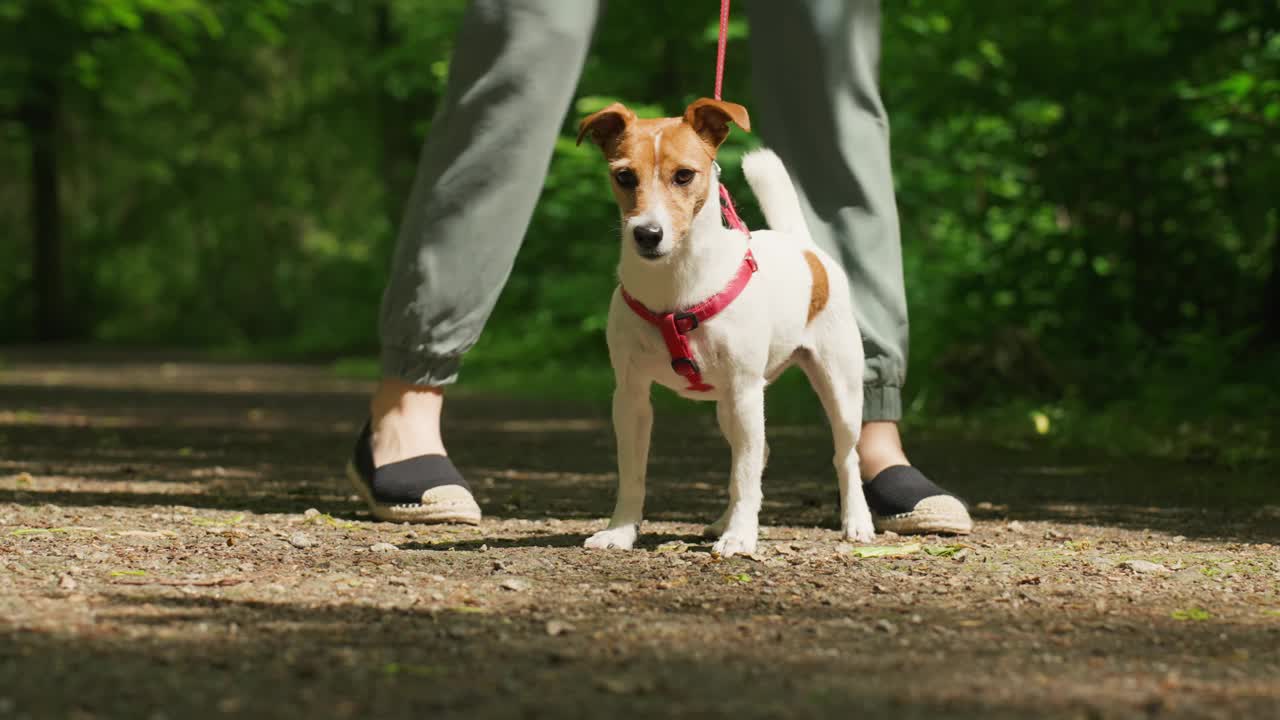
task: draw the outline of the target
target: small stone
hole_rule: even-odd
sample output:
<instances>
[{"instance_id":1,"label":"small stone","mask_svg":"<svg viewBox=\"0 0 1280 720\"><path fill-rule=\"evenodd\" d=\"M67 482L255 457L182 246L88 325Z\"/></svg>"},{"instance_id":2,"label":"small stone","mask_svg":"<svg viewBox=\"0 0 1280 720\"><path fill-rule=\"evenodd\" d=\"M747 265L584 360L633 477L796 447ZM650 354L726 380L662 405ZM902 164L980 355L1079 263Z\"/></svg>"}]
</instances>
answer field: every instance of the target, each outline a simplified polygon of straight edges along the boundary
<instances>
[{"instance_id":1,"label":"small stone","mask_svg":"<svg viewBox=\"0 0 1280 720\"><path fill-rule=\"evenodd\" d=\"M303 514L304 518L309 519L315 518L321 515L319 510L315 508L309 508Z\"/></svg>"},{"instance_id":2,"label":"small stone","mask_svg":"<svg viewBox=\"0 0 1280 720\"><path fill-rule=\"evenodd\" d=\"M575 629L573 625L564 621L558 620L551 620L546 623L546 630L547 634L554 637L570 633Z\"/></svg>"},{"instance_id":3,"label":"small stone","mask_svg":"<svg viewBox=\"0 0 1280 720\"><path fill-rule=\"evenodd\" d=\"M500 583L501 588L509 591L520 592L527 590L531 587L531 583L527 580L520 578L509 578Z\"/></svg>"},{"instance_id":4,"label":"small stone","mask_svg":"<svg viewBox=\"0 0 1280 720\"><path fill-rule=\"evenodd\" d=\"M1046 530L1044 538L1048 540L1060 540L1069 538L1069 536L1061 532L1051 528L1051 529Z\"/></svg>"},{"instance_id":5,"label":"small stone","mask_svg":"<svg viewBox=\"0 0 1280 720\"><path fill-rule=\"evenodd\" d=\"M59 580L58 585L59 589L66 591L74 591L78 586L78 582L70 575L62 575Z\"/></svg>"},{"instance_id":6,"label":"small stone","mask_svg":"<svg viewBox=\"0 0 1280 720\"><path fill-rule=\"evenodd\" d=\"M370 552L381 553L387 553L398 552L399 548L392 544L384 542L372 544L369 548Z\"/></svg>"},{"instance_id":7,"label":"small stone","mask_svg":"<svg viewBox=\"0 0 1280 720\"><path fill-rule=\"evenodd\" d=\"M896 538L901 536L897 533L890 530L886 530L881 533L881 535L886 538Z\"/></svg>"},{"instance_id":8,"label":"small stone","mask_svg":"<svg viewBox=\"0 0 1280 720\"><path fill-rule=\"evenodd\" d=\"M1026 529L1024 525L1019 521L1014 520L1009 523L1006 528L1009 532L1018 533L1025 533Z\"/></svg>"},{"instance_id":9,"label":"small stone","mask_svg":"<svg viewBox=\"0 0 1280 720\"><path fill-rule=\"evenodd\" d=\"M1172 577L1174 581L1184 584L1194 584L1207 579L1200 569L1191 567L1180 570L1174 573Z\"/></svg>"},{"instance_id":10,"label":"small stone","mask_svg":"<svg viewBox=\"0 0 1280 720\"><path fill-rule=\"evenodd\" d=\"M1186 541L1186 536L1182 535L1178 535L1171 538L1171 541L1175 543L1181 543Z\"/></svg>"},{"instance_id":11,"label":"small stone","mask_svg":"<svg viewBox=\"0 0 1280 720\"><path fill-rule=\"evenodd\" d=\"M304 533L294 533L289 538L289 543L296 548L306 548L316 545L315 541L310 537Z\"/></svg>"},{"instance_id":12,"label":"small stone","mask_svg":"<svg viewBox=\"0 0 1280 720\"><path fill-rule=\"evenodd\" d=\"M1144 560L1129 560L1120 563L1120 567L1127 569L1140 574L1166 573L1170 572L1169 568L1160 563L1156 563Z\"/></svg>"},{"instance_id":13,"label":"small stone","mask_svg":"<svg viewBox=\"0 0 1280 720\"><path fill-rule=\"evenodd\" d=\"M890 635L894 635L899 631L896 625L890 621L882 618L875 623L877 629Z\"/></svg>"}]
</instances>

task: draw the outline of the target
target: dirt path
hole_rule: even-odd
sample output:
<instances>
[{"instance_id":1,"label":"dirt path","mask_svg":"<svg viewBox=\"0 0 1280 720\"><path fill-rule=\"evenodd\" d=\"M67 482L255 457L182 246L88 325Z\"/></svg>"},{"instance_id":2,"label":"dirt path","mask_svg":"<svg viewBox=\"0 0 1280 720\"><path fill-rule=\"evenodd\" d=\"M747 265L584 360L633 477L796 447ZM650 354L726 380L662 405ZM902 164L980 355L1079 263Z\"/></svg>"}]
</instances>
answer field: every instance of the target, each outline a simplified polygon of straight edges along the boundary
<instances>
[{"instance_id":1,"label":"dirt path","mask_svg":"<svg viewBox=\"0 0 1280 720\"><path fill-rule=\"evenodd\" d=\"M978 528L969 539L877 537L907 555L861 559L837 538L829 441L822 425L770 427L774 454L766 479L765 538L758 557L719 561L696 533L723 505L727 451L702 417L662 418L654 444L649 523L640 550L628 553L587 552L578 547L612 506L613 460L608 420L596 410L488 399L458 399L448 431L454 455L475 485L488 518L480 528L413 527L368 521L340 473L368 388L314 368L100 357L58 364L32 353L8 351L0 375L0 718L418 717L1001 717L1280 717L1280 558L1280 504L1272 477L1212 468L1118 461L1042 451L1010 452L917 437L916 460L977 504Z\"/></svg>"}]
</instances>

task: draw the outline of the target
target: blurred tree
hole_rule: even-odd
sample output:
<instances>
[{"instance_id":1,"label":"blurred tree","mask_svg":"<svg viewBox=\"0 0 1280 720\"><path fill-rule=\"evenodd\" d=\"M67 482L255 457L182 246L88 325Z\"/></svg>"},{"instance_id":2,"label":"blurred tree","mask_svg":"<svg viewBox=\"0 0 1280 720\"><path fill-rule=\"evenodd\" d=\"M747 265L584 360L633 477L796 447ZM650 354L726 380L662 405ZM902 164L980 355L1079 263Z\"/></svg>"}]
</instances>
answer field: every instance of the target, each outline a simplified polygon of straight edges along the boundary
<instances>
[{"instance_id":1,"label":"blurred tree","mask_svg":"<svg viewBox=\"0 0 1280 720\"><path fill-rule=\"evenodd\" d=\"M885 7L882 83L890 112L913 324L912 384L923 398L961 403L1073 396L1104 403L1150 378L1196 378L1202 389L1262 371L1280 341L1280 4L1272 0L1046 0L1042 3L905 0ZM110 342L179 343L298 353L370 352L376 345L376 311L390 250L421 145L444 87L453 34L464 0L0 0L0 137L0 223L29 241L0 246L0 339L68 337ZM558 370L605 366L602 328L616 260L616 218L596 155L572 142L572 126L580 115L618 98L648 114L673 114L710 89L716 32L715 4L666 2L612 7L602 21L525 247L472 366ZM733 17L725 95L750 105L746 22ZM760 219L736 169L736 158L758 139L735 132L723 158L727 179L752 223Z\"/></svg>"},{"instance_id":2,"label":"blurred tree","mask_svg":"<svg viewBox=\"0 0 1280 720\"><path fill-rule=\"evenodd\" d=\"M0 37L9 51L0 63L0 85L13 89L2 97L6 110L16 116L26 132L30 158L30 217L32 239L35 333L40 339L61 339L67 332L63 308L63 238L60 196L61 169L59 148L65 114L73 107L96 106L101 102L98 72L105 56L122 65L156 62L168 63L176 75L184 71L179 54L173 50L196 33L217 33L217 18L198 0L163 2L143 0L92 0L84 3L61 0L6 0L0 4Z\"/></svg>"}]
</instances>

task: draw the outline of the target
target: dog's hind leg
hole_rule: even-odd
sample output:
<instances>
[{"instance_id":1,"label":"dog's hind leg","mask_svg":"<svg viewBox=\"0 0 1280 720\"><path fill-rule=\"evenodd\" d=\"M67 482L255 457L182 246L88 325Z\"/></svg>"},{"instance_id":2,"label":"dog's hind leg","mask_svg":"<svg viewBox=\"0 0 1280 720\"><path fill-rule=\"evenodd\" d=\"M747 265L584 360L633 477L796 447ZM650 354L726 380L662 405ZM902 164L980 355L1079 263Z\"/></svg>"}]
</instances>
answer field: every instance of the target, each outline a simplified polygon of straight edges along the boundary
<instances>
[{"instance_id":1,"label":"dog's hind leg","mask_svg":"<svg viewBox=\"0 0 1280 720\"><path fill-rule=\"evenodd\" d=\"M621 385L615 390L613 402L613 423L616 435L618 462L619 484L615 508L608 528L596 533L586 540L585 548L631 549L637 537L642 516L645 493L645 482L653 416L649 383Z\"/></svg>"},{"instance_id":2,"label":"dog's hind leg","mask_svg":"<svg viewBox=\"0 0 1280 720\"><path fill-rule=\"evenodd\" d=\"M841 502L841 525L845 537L863 542L874 539L874 526L861 481L857 444L860 436L863 405L863 391L861 373L863 365L863 352L857 334L828 333L811 353L804 356L798 362L821 400L832 428L835 451L833 461L838 476Z\"/></svg>"},{"instance_id":3,"label":"dog's hind leg","mask_svg":"<svg viewBox=\"0 0 1280 720\"><path fill-rule=\"evenodd\" d=\"M763 382L746 387L739 387L718 403L717 414L722 428L732 448L732 464L729 492L729 505L720 538L713 546L714 552L726 557L736 554L750 554L755 552L758 539L758 518L762 500L761 481L766 451L764 423L764 392Z\"/></svg>"}]
</instances>

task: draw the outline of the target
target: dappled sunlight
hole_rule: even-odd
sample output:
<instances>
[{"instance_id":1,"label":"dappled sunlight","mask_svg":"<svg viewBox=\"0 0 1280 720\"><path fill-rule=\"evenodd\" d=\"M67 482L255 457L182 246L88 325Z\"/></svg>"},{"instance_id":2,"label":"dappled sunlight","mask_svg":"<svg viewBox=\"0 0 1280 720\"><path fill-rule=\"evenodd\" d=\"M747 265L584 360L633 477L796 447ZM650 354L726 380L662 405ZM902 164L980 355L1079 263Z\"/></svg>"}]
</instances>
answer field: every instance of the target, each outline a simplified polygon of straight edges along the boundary
<instances>
[{"instance_id":1,"label":"dappled sunlight","mask_svg":"<svg viewBox=\"0 0 1280 720\"><path fill-rule=\"evenodd\" d=\"M939 439L917 445L912 455L973 502L976 530L969 537L877 537L870 547L841 538L828 428L820 423L779 427L765 478L759 549L753 557L720 559L701 530L725 508L730 452L707 417L674 414L655 427L644 524L634 552L587 551L582 542L606 524L617 481L608 419L577 407L464 396L451 401L450 449L487 515L479 526L412 526L372 521L341 473L367 401L361 392L276 395L135 386L131 389L15 384L0 380L0 549L10 581L0 591L0 674L78 678L77 703L98 713L129 713L131 700L110 690L146 676L147 694L172 711L249 713L284 687L299 697L291 712L360 717L393 714L406 702L429 713L504 714L515 697L547 698L545 687L575 688L550 699L564 716L623 702L629 714L659 716L675 701L712 715L761 711L758 698L735 705L746 685L778 699L777 714L823 716L852 706L905 717L1019 715L1048 704L1067 713L1110 707L1178 707L1207 692L1248 716L1278 702L1272 679L1278 662L1274 588L1278 508L1243 482L1213 506L1196 502L1228 476L1226 470L993 447ZM8 683L17 706L37 712L60 697L33 684Z\"/></svg>"}]
</instances>

